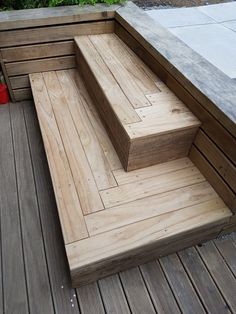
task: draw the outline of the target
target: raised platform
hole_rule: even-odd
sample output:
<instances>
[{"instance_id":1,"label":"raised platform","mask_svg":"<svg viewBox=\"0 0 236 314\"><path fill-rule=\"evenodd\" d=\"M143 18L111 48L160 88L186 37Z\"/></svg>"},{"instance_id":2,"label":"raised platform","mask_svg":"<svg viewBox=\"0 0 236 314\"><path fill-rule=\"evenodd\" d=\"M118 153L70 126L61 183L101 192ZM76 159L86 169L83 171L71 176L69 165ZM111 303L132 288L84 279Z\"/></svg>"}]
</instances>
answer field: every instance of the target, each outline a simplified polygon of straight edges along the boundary
<instances>
[{"instance_id":1,"label":"raised platform","mask_svg":"<svg viewBox=\"0 0 236 314\"><path fill-rule=\"evenodd\" d=\"M80 72L99 112L104 122L124 168L128 171L187 156L199 126L200 122L170 90L137 56L116 34L110 34L79 36L75 38L77 49L77 61Z\"/></svg>"},{"instance_id":2,"label":"raised platform","mask_svg":"<svg viewBox=\"0 0 236 314\"><path fill-rule=\"evenodd\" d=\"M188 158L184 158L130 172L124 171L81 78L76 70L41 73L30 75L31 84L47 156L55 193L73 285L79 286L118 271L194 244L218 234L222 227L227 224L232 214L196 167L191 162Z\"/></svg>"}]
</instances>

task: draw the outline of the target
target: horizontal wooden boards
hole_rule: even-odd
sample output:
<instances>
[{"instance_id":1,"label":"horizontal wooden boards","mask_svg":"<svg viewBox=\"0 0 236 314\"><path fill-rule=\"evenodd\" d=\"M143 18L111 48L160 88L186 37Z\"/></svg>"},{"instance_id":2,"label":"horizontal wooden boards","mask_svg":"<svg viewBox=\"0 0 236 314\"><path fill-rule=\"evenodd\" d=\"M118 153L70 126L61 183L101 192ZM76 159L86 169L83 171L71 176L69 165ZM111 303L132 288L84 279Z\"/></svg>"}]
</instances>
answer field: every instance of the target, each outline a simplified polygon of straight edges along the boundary
<instances>
[{"instance_id":1,"label":"horizontal wooden boards","mask_svg":"<svg viewBox=\"0 0 236 314\"><path fill-rule=\"evenodd\" d=\"M97 35L79 36L75 38L77 49L77 62L83 77L89 87L89 92L94 95L98 105L98 109L104 116L104 121L112 137L114 144L121 159L123 166L127 171L183 157L187 155L197 129L200 124L198 120L187 108L132 51L114 34L101 34ZM114 128L114 119L116 119L117 123L126 135L119 143L113 139L118 137L118 132Z\"/></svg>"},{"instance_id":2,"label":"horizontal wooden boards","mask_svg":"<svg viewBox=\"0 0 236 314\"><path fill-rule=\"evenodd\" d=\"M115 9L119 8L119 5L113 5L107 6L104 4L99 4L99 3L95 6L91 6L87 5L81 6L76 5L72 6L65 6L53 8L46 8L32 9L12 11L7 11L0 12L0 30L6 30L22 28L43 26L46 25L56 25L69 23L84 22L110 19L114 18Z\"/></svg>"},{"instance_id":3,"label":"horizontal wooden boards","mask_svg":"<svg viewBox=\"0 0 236 314\"><path fill-rule=\"evenodd\" d=\"M72 24L59 26L43 27L28 29L19 30L5 31L0 32L0 47L6 47L19 46L31 44L36 43L34 44L42 43L59 41L72 39L75 36L87 34L97 34L113 32L114 28L114 21L102 21L100 22L82 23L76 24Z\"/></svg>"}]
</instances>

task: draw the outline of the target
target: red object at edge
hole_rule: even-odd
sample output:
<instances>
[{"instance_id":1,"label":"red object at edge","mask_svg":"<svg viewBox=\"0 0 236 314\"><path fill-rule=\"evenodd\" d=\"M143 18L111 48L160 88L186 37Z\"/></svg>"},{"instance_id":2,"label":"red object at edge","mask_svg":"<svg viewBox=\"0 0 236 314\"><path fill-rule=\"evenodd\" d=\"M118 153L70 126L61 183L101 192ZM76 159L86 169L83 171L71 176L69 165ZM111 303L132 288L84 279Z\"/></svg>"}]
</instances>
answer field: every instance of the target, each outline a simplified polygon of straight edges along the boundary
<instances>
[{"instance_id":1,"label":"red object at edge","mask_svg":"<svg viewBox=\"0 0 236 314\"><path fill-rule=\"evenodd\" d=\"M0 83L0 104L5 104L9 102L9 96L6 84L4 84Z\"/></svg>"}]
</instances>

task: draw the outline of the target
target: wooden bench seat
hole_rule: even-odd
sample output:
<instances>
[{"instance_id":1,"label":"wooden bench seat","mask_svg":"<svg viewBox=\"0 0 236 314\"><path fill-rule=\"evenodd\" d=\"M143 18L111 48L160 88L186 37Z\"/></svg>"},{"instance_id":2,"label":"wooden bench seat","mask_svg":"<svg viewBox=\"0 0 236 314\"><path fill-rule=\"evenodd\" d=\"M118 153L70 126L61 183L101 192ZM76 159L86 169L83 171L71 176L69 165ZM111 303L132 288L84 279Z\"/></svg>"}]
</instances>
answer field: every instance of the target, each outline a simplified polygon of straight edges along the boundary
<instances>
[{"instance_id":1,"label":"wooden bench seat","mask_svg":"<svg viewBox=\"0 0 236 314\"><path fill-rule=\"evenodd\" d=\"M36 108L51 174L65 245L73 285L77 286L85 284L110 274L197 243L210 237L217 235L224 225L228 223L231 213L217 194L199 171L187 157L128 172L124 170L103 125L92 101L77 70L64 70L62 71L31 74L30 79Z\"/></svg>"},{"instance_id":2,"label":"wooden bench seat","mask_svg":"<svg viewBox=\"0 0 236 314\"><path fill-rule=\"evenodd\" d=\"M134 53L116 34L108 34L79 36L75 38L78 68L95 103L101 115L122 163L127 171L187 156L200 122L187 108Z\"/></svg>"}]
</instances>

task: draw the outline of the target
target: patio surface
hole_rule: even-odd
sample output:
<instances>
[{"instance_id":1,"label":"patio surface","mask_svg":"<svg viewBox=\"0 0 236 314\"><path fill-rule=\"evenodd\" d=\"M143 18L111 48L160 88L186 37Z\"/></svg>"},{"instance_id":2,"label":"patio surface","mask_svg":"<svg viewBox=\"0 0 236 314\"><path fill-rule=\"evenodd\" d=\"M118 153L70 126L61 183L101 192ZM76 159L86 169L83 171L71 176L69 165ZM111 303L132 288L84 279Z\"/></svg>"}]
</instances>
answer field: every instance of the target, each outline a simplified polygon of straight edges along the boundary
<instances>
[{"instance_id":1,"label":"patio surface","mask_svg":"<svg viewBox=\"0 0 236 314\"><path fill-rule=\"evenodd\" d=\"M159 10L154 10L146 11L152 18L165 27L190 47L223 72L232 79L236 78L236 7L236 2L232 2L230 3L226 3L190 8L186 8Z\"/></svg>"},{"instance_id":2,"label":"patio surface","mask_svg":"<svg viewBox=\"0 0 236 314\"><path fill-rule=\"evenodd\" d=\"M231 235L178 253L107 278L90 285L75 290L70 288L68 269L54 195L47 163L34 106L30 101L8 105L0 106L0 202L1 224L0 293L0 313L15 313L19 314L36 313L44 314L57 313L61 314L80 313L92 314L109 313L138 313L142 314L157 313L236 313L236 233Z\"/></svg>"}]
</instances>

